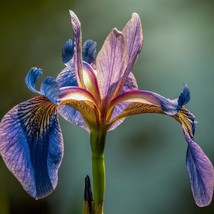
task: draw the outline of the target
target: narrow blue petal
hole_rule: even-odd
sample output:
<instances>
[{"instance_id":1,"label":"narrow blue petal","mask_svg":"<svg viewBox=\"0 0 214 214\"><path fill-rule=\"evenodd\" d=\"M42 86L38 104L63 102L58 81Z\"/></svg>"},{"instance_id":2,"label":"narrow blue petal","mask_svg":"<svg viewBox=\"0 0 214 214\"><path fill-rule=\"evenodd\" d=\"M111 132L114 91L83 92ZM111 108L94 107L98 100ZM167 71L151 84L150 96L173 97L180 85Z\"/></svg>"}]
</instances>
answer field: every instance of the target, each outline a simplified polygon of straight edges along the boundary
<instances>
[{"instance_id":1,"label":"narrow blue petal","mask_svg":"<svg viewBox=\"0 0 214 214\"><path fill-rule=\"evenodd\" d=\"M63 155L63 141L58 119L56 112L56 106L49 101L45 96L38 96L16 106L5 115L0 124L0 153L5 163L9 169L19 181L25 190L33 197L37 199L46 197L48 195L54 190L57 184L58 177L57 176L59 167L61 163Z\"/></svg>"},{"instance_id":2,"label":"narrow blue petal","mask_svg":"<svg viewBox=\"0 0 214 214\"><path fill-rule=\"evenodd\" d=\"M91 40L86 40L83 45L82 53L82 57L83 61L88 62L86 63L92 64L95 60L97 48L97 43L95 41Z\"/></svg>"},{"instance_id":3,"label":"narrow blue petal","mask_svg":"<svg viewBox=\"0 0 214 214\"><path fill-rule=\"evenodd\" d=\"M180 109L183 105L187 104L190 100L190 92L187 84L185 84L184 87L183 91L180 95L178 99L178 109Z\"/></svg>"},{"instance_id":4,"label":"narrow blue petal","mask_svg":"<svg viewBox=\"0 0 214 214\"><path fill-rule=\"evenodd\" d=\"M64 119L73 124L80 127L86 129L84 130L89 131L88 127L82 117L82 116L79 111L78 111L74 108L71 107L67 105L62 105L58 107L58 112Z\"/></svg>"},{"instance_id":5,"label":"narrow blue petal","mask_svg":"<svg viewBox=\"0 0 214 214\"><path fill-rule=\"evenodd\" d=\"M214 172L212 164L202 150L192 139L187 137L188 141L188 146L186 158L186 164L190 179L191 186L194 198L198 206L201 207L209 205L212 199L214 186Z\"/></svg>"},{"instance_id":6,"label":"narrow blue petal","mask_svg":"<svg viewBox=\"0 0 214 214\"><path fill-rule=\"evenodd\" d=\"M40 90L42 94L46 96L50 101L56 104L57 104L57 100L59 97L59 89L56 79L53 77L46 77L44 81L42 82Z\"/></svg>"},{"instance_id":7,"label":"narrow blue petal","mask_svg":"<svg viewBox=\"0 0 214 214\"><path fill-rule=\"evenodd\" d=\"M71 69L71 70L66 67L65 69L61 71L59 75L57 76L56 80L59 88L69 86L78 86L75 73L74 68L73 66Z\"/></svg>"},{"instance_id":8,"label":"narrow blue petal","mask_svg":"<svg viewBox=\"0 0 214 214\"><path fill-rule=\"evenodd\" d=\"M170 115L175 115L182 107L184 105L188 103L190 99L190 92L188 86L185 84L182 92L178 98L173 100L168 99L163 97L160 97L160 101L162 110L167 114Z\"/></svg>"},{"instance_id":9,"label":"narrow blue petal","mask_svg":"<svg viewBox=\"0 0 214 214\"><path fill-rule=\"evenodd\" d=\"M35 85L37 81L42 74L42 69L34 67L30 69L27 74L25 78L25 82L28 88L33 92L40 94L40 93L35 87Z\"/></svg>"},{"instance_id":10,"label":"narrow blue petal","mask_svg":"<svg viewBox=\"0 0 214 214\"><path fill-rule=\"evenodd\" d=\"M67 40L62 50L62 57L63 63L67 63L68 62L73 58L74 52L74 46L73 39L69 39L68 42Z\"/></svg>"}]
</instances>

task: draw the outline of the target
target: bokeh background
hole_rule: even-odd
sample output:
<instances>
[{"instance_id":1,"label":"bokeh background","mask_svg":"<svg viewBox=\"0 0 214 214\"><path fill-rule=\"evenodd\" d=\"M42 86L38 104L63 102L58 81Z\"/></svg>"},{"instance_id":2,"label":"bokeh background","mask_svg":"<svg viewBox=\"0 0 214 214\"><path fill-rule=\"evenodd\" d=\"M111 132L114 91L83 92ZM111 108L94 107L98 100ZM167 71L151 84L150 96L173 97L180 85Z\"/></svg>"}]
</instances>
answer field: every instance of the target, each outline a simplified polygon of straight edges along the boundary
<instances>
[{"instance_id":1,"label":"bokeh background","mask_svg":"<svg viewBox=\"0 0 214 214\"><path fill-rule=\"evenodd\" d=\"M191 90L191 101L187 106L196 116L198 123L196 135L196 140L214 164L214 133L213 129L214 89L214 2L210 0L112 0L105 1L101 0L59 0L29 0L10 1L2 0L0 8L0 118L15 105L34 96L25 86L24 79L27 71L34 66L44 69L44 77L48 75L55 76L64 68L61 58L61 50L65 41L72 36L68 10L73 9L82 22L83 40L89 38L97 41L99 50L105 38L113 27L122 28L131 16L132 12L138 12L142 20L144 32L144 46L134 70L140 88L154 91L170 98L176 98L181 91L184 83L188 84ZM206 214L214 212L214 201L207 208L199 208L195 205L190 188L188 175L185 166L186 144L179 124L169 117L149 114L129 118L119 127L108 135L105 153L107 176L107 186L105 208L105 214L142 214ZM8 170L0 158L0 214L80 214L82 209L84 178L87 174L91 175L91 169L89 137L85 131L68 123L61 119L61 123L65 144L65 151L64 160L59 172L59 182L55 192L45 199L36 201L26 194L19 183Z\"/></svg>"}]
</instances>

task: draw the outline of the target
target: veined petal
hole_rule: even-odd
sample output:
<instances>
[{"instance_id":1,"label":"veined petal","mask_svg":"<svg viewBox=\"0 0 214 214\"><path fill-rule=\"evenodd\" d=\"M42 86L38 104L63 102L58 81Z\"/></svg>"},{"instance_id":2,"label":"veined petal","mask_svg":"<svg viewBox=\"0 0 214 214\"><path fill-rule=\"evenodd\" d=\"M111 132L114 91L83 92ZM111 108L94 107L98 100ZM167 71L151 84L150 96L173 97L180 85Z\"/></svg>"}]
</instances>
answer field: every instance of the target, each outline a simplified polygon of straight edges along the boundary
<instances>
[{"instance_id":1,"label":"veined petal","mask_svg":"<svg viewBox=\"0 0 214 214\"><path fill-rule=\"evenodd\" d=\"M128 91L122 94L117 97L111 102L110 109L117 105L117 104L125 102L130 102L135 103L137 102L150 105L159 106L160 106L165 113L169 115L175 115L183 105L187 103L190 99L190 94L187 85L185 85L183 91L177 99L171 100L151 91L141 90L136 90Z\"/></svg>"},{"instance_id":2,"label":"veined petal","mask_svg":"<svg viewBox=\"0 0 214 214\"><path fill-rule=\"evenodd\" d=\"M55 104L57 104L57 100L59 97L59 89L56 79L53 77L46 77L44 81L42 82L40 90L42 94L46 96L49 100Z\"/></svg>"},{"instance_id":3,"label":"veined petal","mask_svg":"<svg viewBox=\"0 0 214 214\"><path fill-rule=\"evenodd\" d=\"M73 42L74 40L74 67L78 84L80 87L84 87L83 79L82 68L82 43L81 28L81 24L78 18L74 12L70 10L69 12L70 12L72 26L74 37Z\"/></svg>"},{"instance_id":4,"label":"veined petal","mask_svg":"<svg viewBox=\"0 0 214 214\"><path fill-rule=\"evenodd\" d=\"M97 122L99 118L99 113L96 105L96 101L92 95L87 91L81 88L77 87L66 87L60 89L60 98L58 101L59 105L67 105L77 110L81 113L82 117L90 129L91 126L96 126ZM70 119L66 119L68 120L72 122L72 121L71 117ZM76 119L74 118L73 120L75 121ZM66 117L65 113L64 116L65 117ZM69 115L72 117L74 116Z\"/></svg>"},{"instance_id":5,"label":"veined petal","mask_svg":"<svg viewBox=\"0 0 214 214\"><path fill-rule=\"evenodd\" d=\"M38 91L35 87L35 85L37 81L42 74L42 69L34 67L30 69L27 74L25 78L25 82L27 86L32 92L36 93L41 94L40 91Z\"/></svg>"},{"instance_id":6,"label":"veined petal","mask_svg":"<svg viewBox=\"0 0 214 214\"><path fill-rule=\"evenodd\" d=\"M96 100L96 104L99 105L100 103L100 91L98 85L97 79L95 73L95 72L91 65L83 61L83 79L85 87L85 89L89 91L95 98Z\"/></svg>"},{"instance_id":7,"label":"veined petal","mask_svg":"<svg viewBox=\"0 0 214 214\"><path fill-rule=\"evenodd\" d=\"M122 89L121 93L125 93L125 92L133 90L137 90L138 88L136 80L132 72L130 72L128 77ZM112 119L114 118L122 112L130 103L127 103L123 102L125 103L120 103L115 106L112 113L111 118ZM116 121L118 122L116 122L110 127L109 131L113 130L123 122L125 118L121 119Z\"/></svg>"},{"instance_id":8,"label":"veined petal","mask_svg":"<svg viewBox=\"0 0 214 214\"><path fill-rule=\"evenodd\" d=\"M54 190L57 184L58 177L57 176L59 167L61 163L63 155L63 141L58 119L56 112L56 106L49 101L45 96L38 96L16 106L5 115L0 124L0 152L5 163L9 169L19 181L25 190L33 197L37 199L46 197L48 195Z\"/></svg>"},{"instance_id":9,"label":"veined petal","mask_svg":"<svg viewBox=\"0 0 214 214\"><path fill-rule=\"evenodd\" d=\"M74 68L75 67L70 68L70 69L66 67L66 68L63 69L59 74L56 79L57 83L59 88L70 86L78 86L75 73Z\"/></svg>"},{"instance_id":10,"label":"veined petal","mask_svg":"<svg viewBox=\"0 0 214 214\"><path fill-rule=\"evenodd\" d=\"M187 169L189 174L191 185L192 190L194 198L198 206L200 207L209 205L212 199L214 187L214 172L212 163L210 161L199 146L194 142L193 138L196 124L195 120L194 115L189 112L186 108L182 107L176 115L170 115L175 119L181 124L183 130L184 136L188 144L188 148L187 152L186 161ZM155 113L166 114L161 107L162 106L157 106L149 104L144 104L139 102L135 103L129 105L116 117L108 124L108 128L110 129L114 123L129 116L144 113Z\"/></svg>"},{"instance_id":11,"label":"veined petal","mask_svg":"<svg viewBox=\"0 0 214 214\"><path fill-rule=\"evenodd\" d=\"M97 73L97 75L98 83L102 99L106 99L107 100L118 94L120 92L118 84L121 78L122 78L128 62L126 46L122 33L117 30L118 29L113 29L106 39L103 46L96 59Z\"/></svg>"},{"instance_id":12,"label":"veined petal","mask_svg":"<svg viewBox=\"0 0 214 214\"><path fill-rule=\"evenodd\" d=\"M84 120L81 114L78 110L74 108L69 105L61 105L59 106L58 107L57 112L66 120L72 124L73 124L79 127L83 128L87 131L89 132L89 128L87 124Z\"/></svg>"},{"instance_id":13,"label":"veined petal","mask_svg":"<svg viewBox=\"0 0 214 214\"><path fill-rule=\"evenodd\" d=\"M178 113L178 114L173 117L180 122L182 127L185 138L188 144L188 147L186 157L186 164L190 179L191 187L196 204L200 207L206 206L209 205L212 199L214 187L214 171L213 166L209 159L208 158L202 150L194 141L193 137L195 129L196 121L195 123L194 117L187 109L183 107Z\"/></svg>"},{"instance_id":14,"label":"veined petal","mask_svg":"<svg viewBox=\"0 0 214 214\"><path fill-rule=\"evenodd\" d=\"M126 81L127 78L133 67L142 48L143 44L143 35L141 21L139 16L137 13L133 13L132 16L132 17L129 21L125 26L122 31L126 44L128 57L128 64L123 76L121 79L121 87L123 86Z\"/></svg>"},{"instance_id":15,"label":"veined petal","mask_svg":"<svg viewBox=\"0 0 214 214\"><path fill-rule=\"evenodd\" d=\"M64 45L63 49L62 50L62 60L64 64L65 62L65 64L69 62L73 57L74 53L74 43L72 39L69 39Z\"/></svg>"},{"instance_id":16,"label":"veined petal","mask_svg":"<svg viewBox=\"0 0 214 214\"><path fill-rule=\"evenodd\" d=\"M91 40L86 40L83 45L82 54L83 61L84 61L90 64L94 63L97 49L97 43L95 41Z\"/></svg>"}]
</instances>

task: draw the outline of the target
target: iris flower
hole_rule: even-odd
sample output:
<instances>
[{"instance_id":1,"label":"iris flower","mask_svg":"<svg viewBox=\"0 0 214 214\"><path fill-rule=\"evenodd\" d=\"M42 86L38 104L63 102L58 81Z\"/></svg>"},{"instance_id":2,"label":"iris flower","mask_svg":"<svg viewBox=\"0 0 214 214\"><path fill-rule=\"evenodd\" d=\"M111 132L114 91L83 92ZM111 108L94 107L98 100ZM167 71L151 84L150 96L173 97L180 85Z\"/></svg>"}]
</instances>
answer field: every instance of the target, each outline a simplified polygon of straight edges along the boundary
<instances>
[{"instance_id":1,"label":"iris flower","mask_svg":"<svg viewBox=\"0 0 214 214\"><path fill-rule=\"evenodd\" d=\"M143 38L141 22L138 14L134 13L121 32L115 28L110 32L96 57L96 42L88 40L82 45L81 27L80 22L76 15L70 11L73 34L73 38L66 42L62 52L62 57L65 67L56 78L50 77L44 78L39 91L35 87L36 82L43 72L40 68L32 68L27 74L25 81L29 89L39 95L20 104L10 110L3 118L0 125L0 153L6 165L19 181L24 189L33 197L37 199L43 198L50 194L56 187L58 178L58 170L62 161L64 146L58 117L58 113L71 123L83 128L89 132L92 154L92 164L93 186L95 209L100 209L100 204L103 204L105 188L105 174L104 155L105 141L107 132L114 129L123 122L126 117L144 113L156 113L169 116L180 122L187 145L186 164L190 179L191 186L194 198L198 206L206 206L211 202L214 188L214 172L212 164L200 147L194 142L194 135L196 123L194 115L184 106L190 99L190 92L186 84L178 97L171 100L151 91L139 90L132 69L143 46Z\"/></svg>"}]
</instances>

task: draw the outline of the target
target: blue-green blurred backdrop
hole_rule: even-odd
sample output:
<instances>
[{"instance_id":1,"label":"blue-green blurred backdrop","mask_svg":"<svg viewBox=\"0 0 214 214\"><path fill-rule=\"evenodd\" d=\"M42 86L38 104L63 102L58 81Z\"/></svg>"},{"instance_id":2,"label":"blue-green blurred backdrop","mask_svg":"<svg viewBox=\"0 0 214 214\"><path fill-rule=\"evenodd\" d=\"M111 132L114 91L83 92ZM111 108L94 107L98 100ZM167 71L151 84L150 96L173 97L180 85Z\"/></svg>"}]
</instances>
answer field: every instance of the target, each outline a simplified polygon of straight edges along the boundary
<instances>
[{"instance_id":1,"label":"blue-green blurred backdrop","mask_svg":"<svg viewBox=\"0 0 214 214\"><path fill-rule=\"evenodd\" d=\"M131 16L132 12L138 12L142 21L144 33L144 46L134 70L140 88L154 91L170 98L175 98L181 91L184 83L188 84L191 90L191 101L187 106L196 116L199 123L196 134L196 140L214 163L214 133L213 129L214 89L214 12L214 2L210 0L201 1L197 0L93 0L64 0L60 1L54 0L29 0L10 1L2 0L0 8L0 118L15 105L33 96L24 83L25 74L31 67L36 66L44 69L44 77L48 75L56 76L64 67L61 61L61 50L65 41L72 36L68 10L73 9L82 22L83 39L92 39L97 41L100 49L105 38L113 27L122 28ZM105 152L107 176L107 186L105 208L105 214L172 214L206 214L214 212L214 201L208 208L198 208L195 204L192 196L185 164L186 144L179 124L170 118L158 115L141 115L127 119L118 129L109 133ZM85 131L68 123L61 119L61 123L65 144L65 151L64 160L60 169L58 186L52 195L43 200L35 201L28 196L17 181L7 169L2 160L0 160L0 214L59 214L81 214L83 195L83 185L86 174L91 175L91 169L89 137Z\"/></svg>"}]
</instances>

